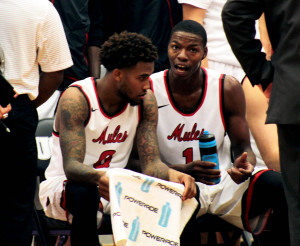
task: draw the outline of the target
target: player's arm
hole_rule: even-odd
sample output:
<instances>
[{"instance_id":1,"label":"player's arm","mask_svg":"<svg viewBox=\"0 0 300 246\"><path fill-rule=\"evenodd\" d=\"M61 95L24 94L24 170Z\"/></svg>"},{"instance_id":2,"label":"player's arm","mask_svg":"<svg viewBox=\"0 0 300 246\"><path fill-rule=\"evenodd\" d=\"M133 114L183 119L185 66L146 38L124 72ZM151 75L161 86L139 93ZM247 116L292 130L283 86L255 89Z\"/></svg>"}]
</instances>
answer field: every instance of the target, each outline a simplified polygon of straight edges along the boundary
<instances>
[{"instance_id":1,"label":"player's arm","mask_svg":"<svg viewBox=\"0 0 300 246\"><path fill-rule=\"evenodd\" d=\"M78 88L73 88L71 87L64 92L59 102L55 124L56 128L59 132L61 151L62 151L63 163L65 173L68 180L93 184L99 186L100 194L107 199L108 191L108 187L105 183L107 182L106 177L104 172L97 171L83 163L86 151L86 144L84 124L88 118L89 112L89 107L86 99Z\"/></svg>"},{"instance_id":2,"label":"player's arm","mask_svg":"<svg viewBox=\"0 0 300 246\"><path fill-rule=\"evenodd\" d=\"M100 68L101 63L100 58L101 46L104 42L103 25L103 15L101 5L102 5L101 1L97 0L91 0L89 1L88 2L89 6L88 7L88 13L90 21L90 26L88 36L87 50L88 56L88 60L89 74L90 76L99 78L100 76L101 69Z\"/></svg>"},{"instance_id":3,"label":"player's arm","mask_svg":"<svg viewBox=\"0 0 300 246\"><path fill-rule=\"evenodd\" d=\"M42 72L40 76L39 87L39 92L37 97L33 102L35 105L37 107L41 105L48 100L51 96L57 89L61 83L63 79L63 75L64 71L62 70L58 71L52 72Z\"/></svg>"},{"instance_id":4,"label":"player's arm","mask_svg":"<svg viewBox=\"0 0 300 246\"><path fill-rule=\"evenodd\" d=\"M279 150L277 128L276 124L265 124L266 118L266 114L268 106L268 98L264 94L261 89L257 86L253 87L248 79L246 78L242 86L244 91L247 105L246 110L246 118L250 129L260 153L264 161L268 168L273 169L280 171Z\"/></svg>"},{"instance_id":5,"label":"player's arm","mask_svg":"<svg viewBox=\"0 0 300 246\"><path fill-rule=\"evenodd\" d=\"M254 154L251 148L250 141L249 130L247 122L245 117L246 109L245 97L242 88L240 84L234 77L230 76L226 76L224 84L224 114L226 129L232 145L233 155L235 160L232 168L227 171L236 183L240 183L244 181L249 177L250 177L254 169L256 163L256 159Z\"/></svg>"},{"instance_id":6,"label":"player's arm","mask_svg":"<svg viewBox=\"0 0 300 246\"><path fill-rule=\"evenodd\" d=\"M212 169L217 165L215 163L206 161L196 160L186 164L168 164L168 167L187 174L191 176L195 179L195 181L204 183L208 185L213 185L216 183L208 181L205 179L216 179L220 177L220 170L216 169ZM135 141L128 164L126 168L138 172L142 172L141 169L140 161L138 156L136 140Z\"/></svg>"},{"instance_id":7,"label":"player's arm","mask_svg":"<svg viewBox=\"0 0 300 246\"><path fill-rule=\"evenodd\" d=\"M185 185L185 189L183 195L183 200L194 197L196 193L196 188L194 179L189 175L179 172L169 167L161 161L160 156L157 139L156 131L158 116L157 105L156 100L152 91L148 90L144 100L143 101L143 110L142 119L137 129L136 142L137 140L137 149L140 161L142 172L148 175L167 180L174 182L181 183Z\"/></svg>"},{"instance_id":8,"label":"player's arm","mask_svg":"<svg viewBox=\"0 0 300 246\"><path fill-rule=\"evenodd\" d=\"M269 84L273 81L274 69L271 61L266 60L266 54L262 50L262 44L259 40L255 39L255 22L262 14L264 10L264 5L263 1L257 0L241 0L237 1L233 0L227 0L221 12L223 26L225 34L233 52L253 85L257 84L261 84L264 90L266 89Z\"/></svg>"},{"instance_id":9,"label":"player's arm","mask_svg":"<svg viewBox=\"0 0 300 246\"><path fill-rule=\"evenodd\" d=\"M182 3L182 6L183 20L193 20L198 22L203 25L204 24L204 20L206 13L206 9L200 8L196 6L189 4L186 3Z\"/></svg>"},{"instance_id":10,"label":"player's arm","mask_svg":"<svg viewBox=\"0 0 300 246\"><path fill-rule=\"evenodd\" d=\"M192 161L186 164L172 164L168 166L178 171L183 172L190 175L195 178L195 181L203 183L209 185L214 185L215 183L207 180L212 179L216 179L221 177L220 173L221 173L219 169L213 169L216 165L216 163L205 161L197 160Z\"/></svg>"}]
</instances>

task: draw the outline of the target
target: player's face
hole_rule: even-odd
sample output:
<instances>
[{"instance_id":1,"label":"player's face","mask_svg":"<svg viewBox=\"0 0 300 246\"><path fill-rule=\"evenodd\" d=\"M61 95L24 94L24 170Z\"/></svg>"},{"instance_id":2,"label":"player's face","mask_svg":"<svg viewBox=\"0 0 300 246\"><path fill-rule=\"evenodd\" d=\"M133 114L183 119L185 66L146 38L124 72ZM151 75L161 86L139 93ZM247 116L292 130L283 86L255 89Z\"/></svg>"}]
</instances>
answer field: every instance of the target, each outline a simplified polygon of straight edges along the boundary
<instances>
[{"instance_id":1,"label":"player's face","mask_svg":"<svg viewBox=\"0 0 300 246\"><path fill-rule=\"evenodd\" d=\"M174 33L171 37L170 42L168 46L168 54L170 62L171 69L171 73L175 76L186 77L190 76L200 69L201 62L206 56L207 52L207 48L203 46L202 39L201 37L195 34L190 33L186 32L179 31Z\"/></svg>"},{"instance_id":2,"label":"player's face","mask_svg":"<svg viewBox=\"0 0 300 246\"><path fill-rule=\"evenodd\" d=\"M123 69L123 77L122 82L120 86L119 92L120 96L130 103L132 105L137 105L141 103L150 87L149 78L152 73L153 73L154 69L154 62L139 62L133 67Z\"/></svg>"}]
</instances>

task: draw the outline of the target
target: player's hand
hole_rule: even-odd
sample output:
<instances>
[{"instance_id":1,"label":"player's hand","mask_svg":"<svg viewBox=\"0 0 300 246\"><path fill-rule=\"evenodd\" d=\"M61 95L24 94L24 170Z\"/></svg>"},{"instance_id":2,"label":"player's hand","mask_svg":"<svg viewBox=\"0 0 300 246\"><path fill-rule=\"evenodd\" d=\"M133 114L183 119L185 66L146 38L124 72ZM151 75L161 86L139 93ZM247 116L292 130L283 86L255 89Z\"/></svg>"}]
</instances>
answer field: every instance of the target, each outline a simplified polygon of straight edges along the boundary
<instances>
[{"instance_id":1,"label":"player's hand","mask_svg":"<svg viewBox=\"0 0 300 246\"><path fill-rule=\"evenodd\" d=\"M221 177L221 173L219 169L213 169L216 165L216 163L205 161L197 160L184 165L185 171L185 172L193 177L194 177L196 182L200 182L209 185L213 185L216 183L206 180L212 179L216 179Z\"/></svg>"},{"instance_id":2,"label":"player's hand","mask_svg":"<svg viewBox=\"0 0 300 246\"><path fill-rule=\"evenodd\" d=\"M249 178L251 176L254 169L254 167L247 159L247 152L245 152L235 160L234 165L233 167L227 170L228 174L231 176L232 180L238 184L242 183L243 182Z\"/></svg>"},{"instance_id":3,"label":"player's hand","mask_svg":"<svg viewBox=\"0 0 300 246\"><path fill-rule=\"evenodd\" d=\"M0 119L4 118L4 116L2 116L10 112L12 108L11 109L11 104L9 104L5 107L2 107L0 104Z\"/></svg>"},{"instance_id":4,"label":"player's hand","mask_svg":"<svg viewBox=\"0 0 300 246\"><path fill-rule=\"evenodd\" d=\"M108 201L110 200L109 195L109 178L106 174L105 172L101 173L100 175L98 188L100 196L107 200Z\"/></svg>"},{"instance_id":5,"label":"player's hand","mask_svg":"<svg viewBox=\"0 0 300 246\"><path fill-rule=\"evenodd\" d=\"M183 184L185 188L183 194L182 200L185 201L183 200L189 199L195 197L196 193L197 193L195 179L189 175L175 170L171 168L169 170L169 181Z\"/></svg>"}]
</instances>

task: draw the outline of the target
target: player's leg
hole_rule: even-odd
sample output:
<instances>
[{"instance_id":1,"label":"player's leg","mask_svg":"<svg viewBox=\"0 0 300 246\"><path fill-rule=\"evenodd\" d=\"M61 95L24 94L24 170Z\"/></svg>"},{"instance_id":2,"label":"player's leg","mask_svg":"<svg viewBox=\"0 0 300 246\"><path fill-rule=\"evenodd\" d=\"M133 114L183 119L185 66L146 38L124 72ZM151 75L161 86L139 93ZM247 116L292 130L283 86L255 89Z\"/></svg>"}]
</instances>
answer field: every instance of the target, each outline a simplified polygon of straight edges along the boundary
<instances>
[{"instance_id":1,"label":"player's leg","mask_svg":"<svg viewBox=\"0 0 300 246\"><path fill-rule=\"evenodd\" d=\"M196 184L197 192L197 193L195 197L197 199L198 205L196 209L188 222L185 227L181 235L180 240L180 245L185 246L196 245L200 245L201 239L200 233L197 229L197 221L196 217L201 205L200 204L200 190L198 186Z\"/></svg>"},{"instance_id":2,"label":"player's leg","mask_svg":"<svg viewBox=\"0 0 300 246\"><path fill-rule=\"evenodd\" d=\"M17 97L11 104L12 109L9 113L5 123L11 131L7 133L4 127L0 126L0 154L1 158L0 162L1 166L0 182L2 201L0 207L0 231L1 245L20 245L24 246L31 245L32 239L33 217L33 209L36 184L37 166L37 153L35 137L35 133L38 121L36 111L31 100L25 94Z\"/></svg>"},{"instance_id":3,"label":"player's leg","mask_svg":"<svg viewBox=\"0 0 300 246\"><path fill-rule=\"evenodd\" d=\"M289 245L288 215L287 207L281 176L281 174L275 171L270 170L264 171L256 173L251 179L250 185L245 193L244 193L242 201L242 218L245 228L249 231L256 232L261 235L257 237L263 239L265 240L259 240L261 245L268 237L268 242L264 245ZM263 230L265 223L266 221L266 227L271 231L265 232L260 232ZM273 210L268 217L268 211Z\"/></svg>"},{"instance_id":4,"label":"player's leg","mask_svg":"<svg viewBox=\"0 0 300 246\"><path fill-rule=\"evenodd\" d=\"M300 155L299 148L300 150L299 140L300 128L299 124L290 125L286 125L278 124L277 126L278 130L281 171L283 180L288 207L289 219L290 231L291 245L299 245L300 239L300 163Z\"/></svg>"},{"instance_id":5,"label":"player's leg","mask_svg":"<svg viewBox=\"0 0 300 246\"><path fill-rule=\"evenodd\" d=\"M99 206L100 198L98 190L96 186L86 184L71 182L66 183L66 192L65 196L66 202L66 208L73 216L71 230L71 245L74 246L78 245L83 246L81 245L100 246L98 235L97 228L97 213Z\"/></svg>"}]
</instances>

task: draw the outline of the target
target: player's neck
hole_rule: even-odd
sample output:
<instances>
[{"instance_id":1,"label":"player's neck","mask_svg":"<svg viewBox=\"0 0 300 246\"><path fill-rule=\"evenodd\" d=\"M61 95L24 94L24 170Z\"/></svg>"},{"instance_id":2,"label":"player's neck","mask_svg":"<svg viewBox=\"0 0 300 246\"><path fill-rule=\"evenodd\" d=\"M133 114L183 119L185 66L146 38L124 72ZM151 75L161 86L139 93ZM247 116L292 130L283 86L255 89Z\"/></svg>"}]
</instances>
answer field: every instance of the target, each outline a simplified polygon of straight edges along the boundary
<instances>
[{"instance_id":1,"label":"player's neck","mask_svg":"<svg viewBox=\"0 0 300 246\"><path fill-rule=\"evenodd\" d=\"M202 88L204 79L203 75L204 73L202 69L199 69L190 76L184 77L174 76L171 71L172 70L169 70L168 75L168 82L172 92L178 94L189 95Z\"/></svg>"},{"instance_id":2,"label":"player's neck","mask_svg":"<svg viewBox=\"0 0 300 246\"><path fill-rule=\"evenodd\" d=\"M117 90L114 85L114 81L110 81L112 80L110 78L105 76L101 79L97 80L97 92L99 100L101 104L105 111L109 113L109 115L112 115L120 111L127 103L121 98L117 92Z\"/></svg>"}]
</instances>

